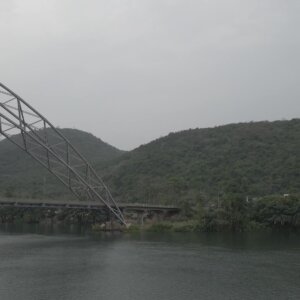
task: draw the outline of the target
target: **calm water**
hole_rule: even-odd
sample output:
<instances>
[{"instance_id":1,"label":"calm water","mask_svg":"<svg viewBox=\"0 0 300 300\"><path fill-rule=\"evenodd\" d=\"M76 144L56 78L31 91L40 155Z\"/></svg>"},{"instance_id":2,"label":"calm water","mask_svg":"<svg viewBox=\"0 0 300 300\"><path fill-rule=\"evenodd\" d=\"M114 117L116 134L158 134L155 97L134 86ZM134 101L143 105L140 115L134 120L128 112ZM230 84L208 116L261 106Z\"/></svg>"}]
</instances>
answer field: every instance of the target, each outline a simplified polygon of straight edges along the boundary
<instances>
[{"instance_id":1,"label":"calm water","mask_svg":"<svg viewBox=\"0 0 300 300\"><path fill-rule=\"evenodd\" d=\"M31 299L126 299L130 300L141 299L185 300L200 299L300 299L300 235L274 233L241 235L207 234L196 235L184 234L139 234L135 235L123 234L111 234L93 235L78 228L65 229L61 228L43 228L39 226L0 226L0 299Z\"/></svg>"}]
</instances>

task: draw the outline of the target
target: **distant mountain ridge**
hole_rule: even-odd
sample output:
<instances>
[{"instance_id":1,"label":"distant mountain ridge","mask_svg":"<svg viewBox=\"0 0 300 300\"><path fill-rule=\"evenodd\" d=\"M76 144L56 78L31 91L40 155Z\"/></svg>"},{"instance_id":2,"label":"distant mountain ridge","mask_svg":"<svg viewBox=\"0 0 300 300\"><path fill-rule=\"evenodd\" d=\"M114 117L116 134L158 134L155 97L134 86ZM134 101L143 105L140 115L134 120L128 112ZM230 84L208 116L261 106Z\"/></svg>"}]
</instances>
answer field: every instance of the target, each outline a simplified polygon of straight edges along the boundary
<instances>
[{"instance_id":1,"label":"distant mountain ridge","mask_svg":"<svg viewBox=\"0 0 300 300\"><path fill-rule=\"evenodd\" d=\"M75 129L62 129L63 134L90 160L110 187L117 200L128 202L158 202L163 203L207 200L221 198L231 194L238 194L244 197L256 197L273 194L292 193L300 193L300 118L287 121L240 123L204 129L192 129L170 134L128 152L121 151L103 142L90 134ZM72 197L72 195L28 157L12 145L8 145L8 141L1 141L0 146L0 193L28 197Z\"/></svg>"}]
</instances>

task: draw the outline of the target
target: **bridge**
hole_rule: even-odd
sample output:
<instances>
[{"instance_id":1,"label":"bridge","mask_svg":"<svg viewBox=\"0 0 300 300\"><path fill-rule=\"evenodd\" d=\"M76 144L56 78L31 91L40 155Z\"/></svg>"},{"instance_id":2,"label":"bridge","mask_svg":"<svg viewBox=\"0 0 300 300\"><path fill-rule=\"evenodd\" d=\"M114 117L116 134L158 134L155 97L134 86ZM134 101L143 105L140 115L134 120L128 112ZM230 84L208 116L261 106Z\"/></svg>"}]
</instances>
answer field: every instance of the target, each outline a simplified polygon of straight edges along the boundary
<instances>
[{"instance_id":1,"label":"bridge","mask_svg":"<svg viewBox=\"0 0 300 300\"><path fill-rule=\"evenodd\" d=\"M132 204L118 204L114 199L110 191L107 186L88 161L68 140L65 136L40 113L27 102L6 86L0 82L0 139L6 138L29 155L43 167L45 168L73 193L79 202L71 202L65 203L43 202L39 203L32 200L28 201L2 201L0 206L25 207L73 208L84 209L106 209L117 221L126 226L126 221L123 213L124 209L162 209L162 207L156 206L151 207L146 205ZM164 209L168 210L170 208L166 207Z\"/></svg>"},{"instance_id":2,"label":"bridge","mask_svg":"<svg viewBox=\"0 0 300 300\"><path fill-rule=\"evenodd\" d=\"M65 209L71 209L94 210L106 210L107 208L104 203L87 202L77 201L68 201L66 202L45 200L31 199L9 199L0 199L0 207L6 207L29 208L42 208ZM121 211L127 210L130 211L153 211L162 212L177 213L181 210L177 206L169 205L146 204L144 203L120 203L118 206Z\"/></svg>"},{"instance_id":3,"label":"bridge","mask_svg":"<svg viewBox=\"0 0 300 300\"><path fill-rule=\"evenodd\" d=\"M85 210L98 212L106 216L106 220L110 220L110 214L105 204L101 203L90 202L74 201L70 201L64 202L52 200L24 199L7 199L0 198L0 208L8 208L31 209L39 209L72 210ZM142 225L144 223L144 219L149 217L163 220L165 217L169 217L179 213L180 209L176 206L170 205L162 205L139 203L120 203L119 208L123 214L131 217L133 212L136 217L134 219ZM108 226L113 226L110 221ZM107 224L106 223L105 228L106 228Z\"/></svg>"}]
</instances>

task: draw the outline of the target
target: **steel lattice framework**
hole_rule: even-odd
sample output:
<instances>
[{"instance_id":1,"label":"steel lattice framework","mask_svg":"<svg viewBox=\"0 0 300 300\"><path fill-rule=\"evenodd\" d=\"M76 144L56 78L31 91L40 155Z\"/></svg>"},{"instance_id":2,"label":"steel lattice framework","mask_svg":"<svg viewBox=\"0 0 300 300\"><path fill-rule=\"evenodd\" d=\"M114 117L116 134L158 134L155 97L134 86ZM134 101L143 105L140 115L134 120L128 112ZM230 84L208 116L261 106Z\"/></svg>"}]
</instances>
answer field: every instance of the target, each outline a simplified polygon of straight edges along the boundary
<instances>
[{"instance_id":1,"label":"steel lattice framework","mask_svg":"<svg viewBox=\"0 0 300 300\"><path fill-rule=\"evenodd\" d=\"M107 208L122 224L126 225L124 217L119 207L113 198L108 188L89 163L67 139L63 135L60 131L56 128L43 116L29 104L11 90L4 85L0 83L0 138L6 138L26 152L43 166L68 188L79 199L83 201L101 201Z\"/></svg>"}]
</instances>

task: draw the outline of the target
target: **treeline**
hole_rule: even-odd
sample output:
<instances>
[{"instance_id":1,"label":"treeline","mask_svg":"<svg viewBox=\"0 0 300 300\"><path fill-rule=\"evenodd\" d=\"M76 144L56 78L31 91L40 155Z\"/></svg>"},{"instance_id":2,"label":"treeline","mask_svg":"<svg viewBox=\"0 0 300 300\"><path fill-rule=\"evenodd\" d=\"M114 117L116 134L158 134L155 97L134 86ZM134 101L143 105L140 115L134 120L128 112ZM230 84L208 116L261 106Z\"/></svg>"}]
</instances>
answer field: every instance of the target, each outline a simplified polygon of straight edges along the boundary
<instances>
[{"instance_id":1,"label":"treeline","mask_svg":"<svg viewBox=\"0 0 300 300\"><path fill-rule=\"evenodd\" d=\"M264 228L300 228L300 197L295 195L288 195L286 196L270 196L255 200L249 200L235 196L230 197L224 200L220 207L213 207L200 214L200 221L205 231L219 231L223 230L242 231Z\"/></svg>"},{"instance_id":2,"label":"treeline","mask_svg":"<svg viewBox=\"0 0 300 300\"><path fill-rule=\"evenodd\" d=\"M181 215L172 221L168 221L146 225L144 229L151 231L199 232L216 232L231 231L238 232L251 231L265 229L283 229L300 230L300 195L278 196L270 196L255 200L249 200L232 195L220 203L214 203L208 207L204 207L200 204L196 207L191 207L185 203L182 204L182 210Z\"/></svg>"}]
</instances>

